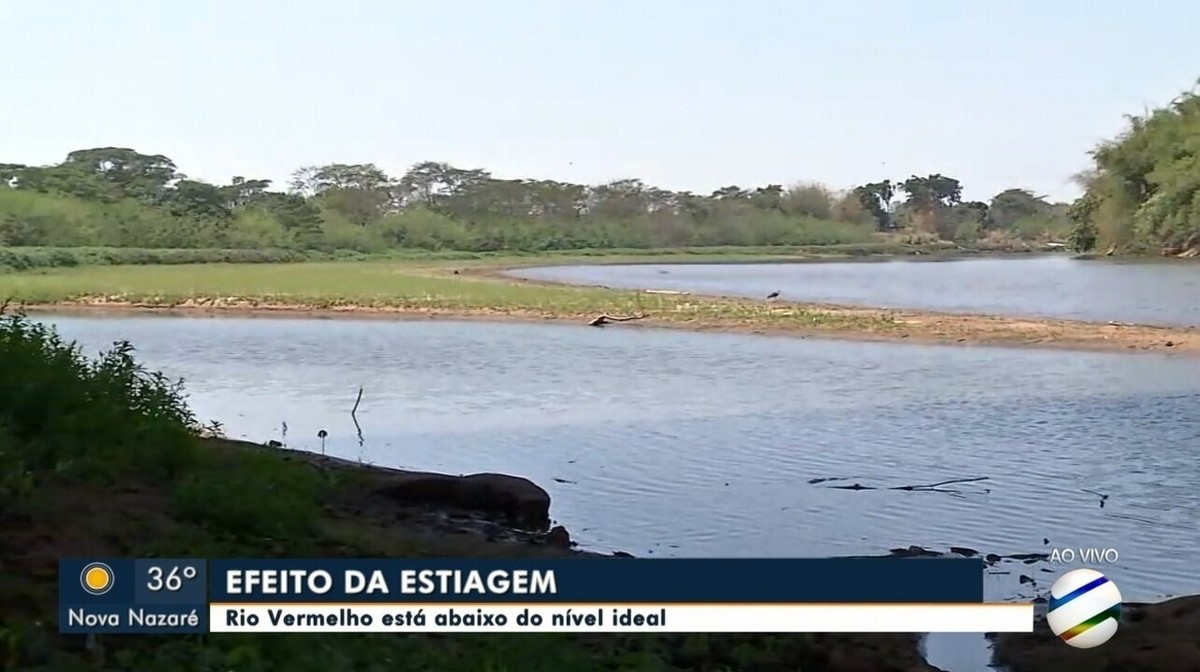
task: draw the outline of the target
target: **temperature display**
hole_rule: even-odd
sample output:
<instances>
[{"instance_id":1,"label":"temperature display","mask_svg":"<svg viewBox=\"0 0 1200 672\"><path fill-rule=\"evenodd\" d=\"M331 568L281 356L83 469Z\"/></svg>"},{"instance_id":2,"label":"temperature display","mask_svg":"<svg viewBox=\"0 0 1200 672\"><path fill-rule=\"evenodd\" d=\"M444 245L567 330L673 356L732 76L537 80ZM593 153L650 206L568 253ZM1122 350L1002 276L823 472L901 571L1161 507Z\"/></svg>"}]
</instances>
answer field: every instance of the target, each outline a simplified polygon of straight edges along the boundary
<instances>
[{"instance_id":1,"label":"temperature display","mask_svg":"<svg viewBox=\"0 0 1200 672\"><path fill-rule=\"evenodd\" d=\"M191 559L139 559L134 561L137 579L136 594L138 603L179 604L205 603L207 599L207 582L206 561Z\"/></svg>"},{"instance_id":2,"label":"temperature display","mask_svg":"<svg viewBox=\"0 0 1200 672\"><path fill-rule=\"evenodd\" d=\"M146 587L152 592L166 591L177 592L183 588L185 582L197 579L198 571L196 567L191 565L181 566L176 565L168 568L160 566L151 566L148 571L149 577Z\"/></svg>"}]
</instances>

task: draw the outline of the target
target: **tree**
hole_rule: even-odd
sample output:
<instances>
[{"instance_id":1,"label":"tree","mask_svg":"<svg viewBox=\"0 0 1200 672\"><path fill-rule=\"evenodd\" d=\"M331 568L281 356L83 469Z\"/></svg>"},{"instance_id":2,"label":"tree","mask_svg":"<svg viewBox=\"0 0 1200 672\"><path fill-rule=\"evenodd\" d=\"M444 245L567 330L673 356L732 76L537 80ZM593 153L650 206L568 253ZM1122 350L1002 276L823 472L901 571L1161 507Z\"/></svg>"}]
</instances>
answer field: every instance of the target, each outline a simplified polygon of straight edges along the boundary
<instances>
[{"instance_id":1,"label":"tree","mask_svg":"<svg viewBox=\"0 0 1200 672\"><path fill-rule=\"evenodd\" d=\"M1012 229L1017 222L1026 218L1048 216L1053 207L1041 197L1035 195L1028 190L1013 188L998 193L992 199L988 210L987 227L995 229Z\"/></svg>"},{"instance_id":2,"label":"tree","mask_svg":"<svg viewBox=\"0 0 1200 672\"><path fill-rule=\"evenodd\" d=\"M782 199L782 204L784 211L793 214L821 219L829 219L833 217L834 203L834 197L830 190L821 184L810 183L794 185L787 190Z\"/></svg>"},{"instance_id":3,"label":"tree","mask_svg":"<svg viewBox=\"0 0 1200 672\"><path fill-rule=\"evenodd\" d=\"M166 196L167 186L180 177L173 161L164 155L146 155L129 148L103 147L70 152L62 168L68 171L75 169L101 178L111 186L113 195L117 198L131 198L149 203L161 202Z\"/></svg>"},{"instance_id":4,"label":"tree","mask_svg":"<svg viewBox=\"0 0 1200 672\"><path fill-rule=\"evenodd\" d=\"M218 220L225 220L232 214L231 209L227 207L227 197L221 188L204 182L187 179L182 179L175 184L167 201L171 210L175 215Z\"/></svg>"},{"instance_id":5,"label":"tree","mask_svg":"<svg viewBox=\"0 0 1200 672\"><path fill-rule=\"evenodd\" d=\"M305 166L294 172L290 181L290 190L294 194L316 199L321 205L342 215L355 224L363 226L377 219L387 212L392 203L393 180L383 171L373 164L347 164L336 163L323 166Z\"/></svg>"},{"instance_id":6,"label":"tree","mask_svg":"<svg viewBox=\"0 0 1200 672\"><path fill-rule=\"evenodd\" d=\"M937 234L940 238L948 239L956 236L958 223L951 209L961 202L961 185L958 180L938 174L934 174L925 177L913 176L903 182L899 187L907 196L903 205L906 217L916 229Z\"/></svg>"},{"instance_id":7,"label":"tree","mask_svg":"<svg viewBox=\"0 0 1200 672\"><path fill-rule=\"evenodd\" d=\"M880 221L887 223L893 196L891 182L865 186L850 199L839 199L835 213L832 194L818 184L785 189L779 183L755 187L727 186L707 195L658 188L631 177L593 186L541 179L500 179L483 170L430 161L415 164L397 180L372 163L335 163L301 167L292 174L285 192L272 191L271 180L235 176L225 185L183 175L168 157L106 146L71 152L62 163L45 166L0 164L0 228L6 244L220 247L230 245L352 249L372 252L394 246L483 251L703 245L814 244L867 241L860 226L868 215L861 202L875 202ZM813 217L844 221L855 225L811 227Z\"/></svg>"},{"instance_id":8,"label":"tree","mask_svg":"<svg viewBox=\"0 0 1200 672\"><path fill-rule=\"evenodd\" d=\"M240 176L236 176L231 179L231 184L221 189L225 199L225 207L231 210L242 208L252 205L261 200L271 185L271 180L260 179L250 180Z\"/></svg>"},{"instance_id":9,"label":"tree","mask_svg":"<svg viewBox=\"0 0 1200 672\"><path fill-rule=\"evenodd\" d=\"M399 181L397 186L398 202L404 205L420 204L434 211L452 210L456 208L465 211L471 211L474 206L469 202L490 179L490 174L482 170L465 170L456 168L446 163L427 161L413 165ZM452 202L457 198L462 199L456 204Z\"/></svg>"},{"instance_id":10,"label":"tree","mask_svg":"<svg viewBox=\"0 0 1200 672\"><path fill-rule=\"evenodd\" d=\"M907 194L907 204L914 206L919 210L924 210L934 208L938 206L948 207L960 202L962 187L958 180L937 174L924 177L912 176L900 185L900 189Z\"/></svg>"},{"instance_id":11,"label":"tree","mask_svg":"<svg viewBox=\"0 0 1200 672\"><path fill-rule=\"evenodd\" d=\"M639 179L620 179L589 189L587 205L587 214L592 217L600 218L621 219L636 218L648 214L650 210L646 185Z\"/></svg>"},{"instance_id":12,"label":"tree","mask_svg":"<svg viewBox=\"0 0 1200 672\"><path fill-rule=\"evenodd\" d=\"M1126 130L1115 138L1102 143L1091 152L1093 168L1080 176L1086 192L1070 209L1078 240L1082 243L1094 239L1094 244L1110 248L1142 248L1157 249L1164 254L1190 254L1200 248L1200 99L1194 87L1167 105L1139 116L1128 116Z\"/></svg>"},{"instance_id":13,"label":"tree","mask_svg":"<svg viewBox=\"0 0 1200 672\"><path fill-rule=\"evenodd\" d=\"M750 203L755 207L764 210L783 210L783 204L784 190L781 184L773 184L765 187L761 187L757 189L749 195Z\"/></svg>"},{"instance_id":14,"label":"tree","mask_svg":"<svg viewBox=\"0 0 1200 672\"><path fill-rule=\"evenodd\" d=\"M877 228L881 230L893 228L892 207L892 202L895 196L896 188L890 180L884 180L880 182L866 184L858 187L852 192L858 199L864 209L871 213L876 223Z\"/></svg>"},{"instance_id":15,"label":"tree","mask_svg":"<svg viewBox=\"0 0 1200 672\"><path fill-rule=\"evenodd\" d=\"M297 242L306 247L314 245L320 240L322 232L321 226L322 222L321 213L318 207L298 194L269 192L263 195L255 207L262 208L277 220L284 229L294 237Z\"/></svg>"}]
</instances>

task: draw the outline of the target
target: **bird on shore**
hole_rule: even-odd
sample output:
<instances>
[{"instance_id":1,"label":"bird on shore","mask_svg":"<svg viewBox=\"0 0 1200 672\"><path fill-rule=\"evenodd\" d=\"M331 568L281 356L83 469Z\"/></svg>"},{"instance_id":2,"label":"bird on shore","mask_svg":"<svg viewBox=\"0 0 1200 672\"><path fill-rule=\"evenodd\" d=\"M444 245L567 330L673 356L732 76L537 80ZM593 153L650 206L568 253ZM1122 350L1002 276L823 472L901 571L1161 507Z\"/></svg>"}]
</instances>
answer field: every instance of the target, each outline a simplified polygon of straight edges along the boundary
<instances>
[{"instance_id":1,"label":"bird on shore","mask_svg":"<svg viewBox=\"0 0 1200 672\"><path fill-rule=\"evenodd\" d=\"M321 449L323 455L325 452L325 441L328 435L327 431L323 429L318 431L317 435L321 442Z\"/></svg>"},{"instance_id":2,"label":"bird on shore","mask_svg":"<svg viewBox=\"0 0 1200 672\"><path fill-rule=\"evenodd\" d=\"M778 290L776 290L767 295L767 300L774 299L778 297L779 297L781 292Z\"/></svg>"}]
</instances>

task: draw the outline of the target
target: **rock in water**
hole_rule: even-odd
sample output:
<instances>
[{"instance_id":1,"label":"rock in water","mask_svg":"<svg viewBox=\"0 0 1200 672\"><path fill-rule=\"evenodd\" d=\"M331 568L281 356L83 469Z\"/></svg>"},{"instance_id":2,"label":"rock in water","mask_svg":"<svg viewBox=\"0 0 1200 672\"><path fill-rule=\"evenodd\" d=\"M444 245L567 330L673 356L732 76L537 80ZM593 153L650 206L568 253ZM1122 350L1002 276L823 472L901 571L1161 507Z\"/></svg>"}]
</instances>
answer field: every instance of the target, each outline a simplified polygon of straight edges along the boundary
<instances>
[{"instance_id":1,"label":"rock in water","mask_svg":"<svg viewBox=\"0 0 1200 672\"><path fill-rule=\"evenodd\" d=\"M503 474L488 473L465 476L457 476L429 473L395 474L388 484L375 491L377 495L405 504L421 503L446 506L485 513L503 518L518 527L528 530L547 530L550 522L549 516L550 496L546 491L527 479Z\"/></svg>"}]
</instances>

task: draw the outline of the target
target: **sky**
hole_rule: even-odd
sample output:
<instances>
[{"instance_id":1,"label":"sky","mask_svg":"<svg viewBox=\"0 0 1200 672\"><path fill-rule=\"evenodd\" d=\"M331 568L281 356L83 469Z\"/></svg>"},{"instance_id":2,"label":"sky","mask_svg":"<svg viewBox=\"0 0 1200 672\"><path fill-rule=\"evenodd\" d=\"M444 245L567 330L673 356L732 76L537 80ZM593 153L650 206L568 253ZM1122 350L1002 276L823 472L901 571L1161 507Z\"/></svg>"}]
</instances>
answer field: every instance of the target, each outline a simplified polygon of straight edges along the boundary
<instances>
[{"instance_id":1,"label":"sky","mask_svg":"<svg viewBox=\"0 0 1200 672\"><path fill-rule=\"evenodd\" d=\"M1088 151L1124 128L1125 116L1165 104L1200 78L1200 1L1162 0L1154 3L1089 0L942 1L660 0L376 0L140 0L0 0L0 162L40 165L61 162L71 150L112 145L169 156L188 177L225 184L234 175L284 182L298 166L372 162L397 177L420 160L445 161L462 168L485 168L498 177L555 179L593 184L633 177L662 188L706 193L728 184L746 187L816 181L839 190L870 181L939 173L960 179L967 200L986 200L1004 188L1021 187L1060 201L1079 193L1069 178L1089 166Z\"/></svg>"}]
</instances>

